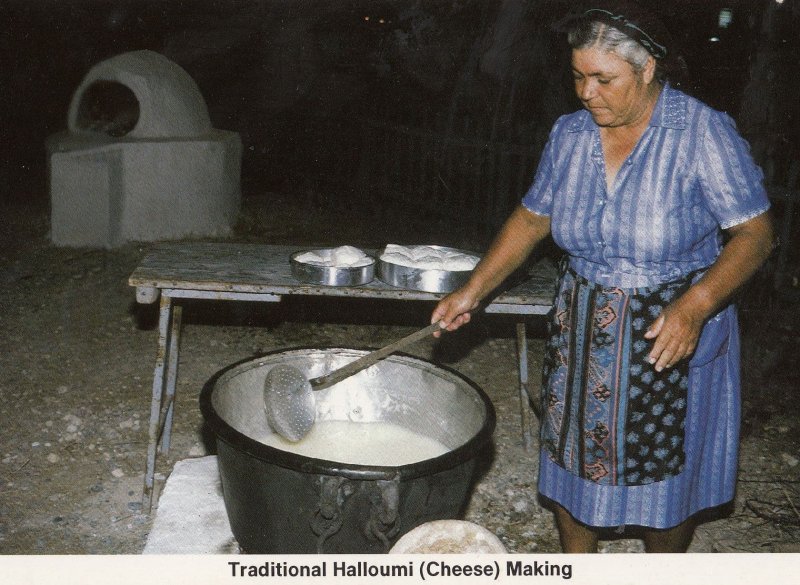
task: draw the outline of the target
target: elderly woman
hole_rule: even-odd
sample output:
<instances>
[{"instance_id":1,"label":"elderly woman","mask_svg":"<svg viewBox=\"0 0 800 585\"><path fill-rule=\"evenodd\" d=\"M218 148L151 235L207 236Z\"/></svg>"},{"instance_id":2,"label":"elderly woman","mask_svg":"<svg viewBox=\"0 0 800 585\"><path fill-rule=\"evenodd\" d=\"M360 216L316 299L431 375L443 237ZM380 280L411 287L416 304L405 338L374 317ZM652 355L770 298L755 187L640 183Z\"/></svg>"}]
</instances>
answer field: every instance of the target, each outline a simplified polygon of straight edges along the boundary
<instances>
[{"instance_id":1,"label":"elderly woman","mask_svg":"<svg viewBox=\"0 0 800 585\"><path fill-rule=\"evenodd\" d=\"M502 229L466 285L445 298L436 306L431 319L451 331L466 323L479 302L504 281L548 234L566 254L558 284L544 364L538 490L552 506L564 552L596 552L600 528L639 527L647 552L685 552L690 544L699 511L725 504L733 498L736 479L740 409L738 320L730 299L769 256L774 241L762 176L731 119L672 87L668 80L671 50L666 30L649 14L631 2L601 2L566 21L575 89L584 109L556 120L531 187Z\"/></svg>"}]
</instances>

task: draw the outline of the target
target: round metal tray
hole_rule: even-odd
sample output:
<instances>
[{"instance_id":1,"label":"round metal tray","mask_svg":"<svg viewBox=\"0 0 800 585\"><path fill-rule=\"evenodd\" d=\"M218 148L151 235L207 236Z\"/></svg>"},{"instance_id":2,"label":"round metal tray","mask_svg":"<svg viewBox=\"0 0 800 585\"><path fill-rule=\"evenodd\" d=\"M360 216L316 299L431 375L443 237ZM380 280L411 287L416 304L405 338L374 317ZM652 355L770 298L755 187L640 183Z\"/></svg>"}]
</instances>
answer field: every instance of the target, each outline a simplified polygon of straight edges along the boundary
<instances>
[{"instance_id":1,"label":"round metal tray","mask_svg":"<svg viewBox=\"0 0 800 585\"><path fill-rule=\"evenodd\" d=\"M294 277L303 282L328 286L356 286L369 283L374 279L375 271L375 258L368 255L371 261L368 265L356 267L333 267L316 265L297 261L295 258L310 251L304 250L292 253L290 259L291 271ZM317 252L322 250L311 250Z\"/></svg>"},{"instance_id":2,"label":"round metal tray","mask_svg":"<svg viewBox=\"0 0 800 585\"><path fill-rule=\"evenodd\" d=\"M377 273L379 280L396 287L412 290L435 293L447 293L452 292L467 283L473 270L457 271L450 271L438 269L425 269L408 267L379 259ZM474 252L440 246L429 246L432 248L477 256Z\"/></svg>"}]
</instances>

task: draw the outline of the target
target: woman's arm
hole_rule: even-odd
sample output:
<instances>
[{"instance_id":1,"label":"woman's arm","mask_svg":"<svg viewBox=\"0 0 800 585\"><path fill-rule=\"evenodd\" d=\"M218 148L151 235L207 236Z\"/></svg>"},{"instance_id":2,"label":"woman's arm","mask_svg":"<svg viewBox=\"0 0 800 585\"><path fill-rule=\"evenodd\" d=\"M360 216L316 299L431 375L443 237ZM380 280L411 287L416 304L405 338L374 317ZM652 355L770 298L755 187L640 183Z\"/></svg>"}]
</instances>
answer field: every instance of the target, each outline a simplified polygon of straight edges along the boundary
<instances>
[{"instance_id":1,"label":"woman's arm","mask_svg":"<svg viewBox=\"0 0 800 585\"><path fill-rule=\"evenodd\" d=\"M550 232L550 218L533 213L520 205L507 220L487 252L474 270L468 282L462 287L441 300L433 312L431 322L440 322L443 328L452 331L471 320L469 312L475 309L483 298L498 286L517 268L521 265L538 243L542 241Z\"/></svg>"},{"instance_id":2,"label":"woman's arm","mask_svg":"<svg viewBox=\"0 0 800 585\"><path fill-rule=\"evenodd\" d=\"M656 340L649 355L651 363L655 363L657 371L670 367L680 360L689 357L694 351L705 321L725 304L735 292L751 278L768 257L773 249L774 238L771 216L766 212L728 230L731 237L715 262L697 283L690 287L688 291L665 309L651 325L644 337Z\"/></svg>"}]
</instances>

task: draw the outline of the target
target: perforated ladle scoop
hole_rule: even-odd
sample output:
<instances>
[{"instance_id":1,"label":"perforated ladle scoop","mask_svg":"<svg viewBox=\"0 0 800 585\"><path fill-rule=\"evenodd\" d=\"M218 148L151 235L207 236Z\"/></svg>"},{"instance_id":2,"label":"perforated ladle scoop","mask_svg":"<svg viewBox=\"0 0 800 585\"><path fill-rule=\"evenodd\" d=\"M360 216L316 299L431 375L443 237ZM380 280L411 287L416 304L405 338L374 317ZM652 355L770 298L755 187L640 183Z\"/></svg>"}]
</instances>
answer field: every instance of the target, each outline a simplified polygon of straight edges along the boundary
<instances>
[{"instance_id":1,"label":"perforated ladle scoop","mask_svg":"<svg viewBox=\"0 0 800 585\"><path fill-rule=\"evenodd\" d=\"M363 370L391 354L441 329L437 321L420 330L357 359L344 366L317 378L308 379L295 367L285 364L275 365L267 374L264 385L264 398L267 420L272 429L287 440L295 442L303 438L312 429L316 415L316 402L313 392L327 388Z\"/></svg>"}]
</instances>

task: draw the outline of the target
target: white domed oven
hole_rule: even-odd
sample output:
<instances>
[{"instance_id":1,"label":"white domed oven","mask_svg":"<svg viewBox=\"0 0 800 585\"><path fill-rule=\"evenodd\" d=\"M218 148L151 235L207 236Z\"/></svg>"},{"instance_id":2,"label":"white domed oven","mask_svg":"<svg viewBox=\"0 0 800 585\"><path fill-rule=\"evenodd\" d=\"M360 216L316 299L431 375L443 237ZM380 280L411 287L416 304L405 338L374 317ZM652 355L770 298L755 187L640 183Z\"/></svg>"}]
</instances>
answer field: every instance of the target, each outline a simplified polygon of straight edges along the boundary
<instances>
[{"instance_id":1,"label":"white domed oven","mask_svg":"<svg viewBox=\"0 0 800 585\"><path fill-rule=\"evenodd\" d=\"M51 239L55 245L68 246L114 247L130 241L154 241L196 236L224 235L230 231L240 208L241 140L238 133L212 128L206 104L195 82L185 70L159 53L144 50L125 53L101 62L90 70L75 92L69 106L67 130L49 137L47 141L51 204Z\"/></svg>"}]
</instances>

